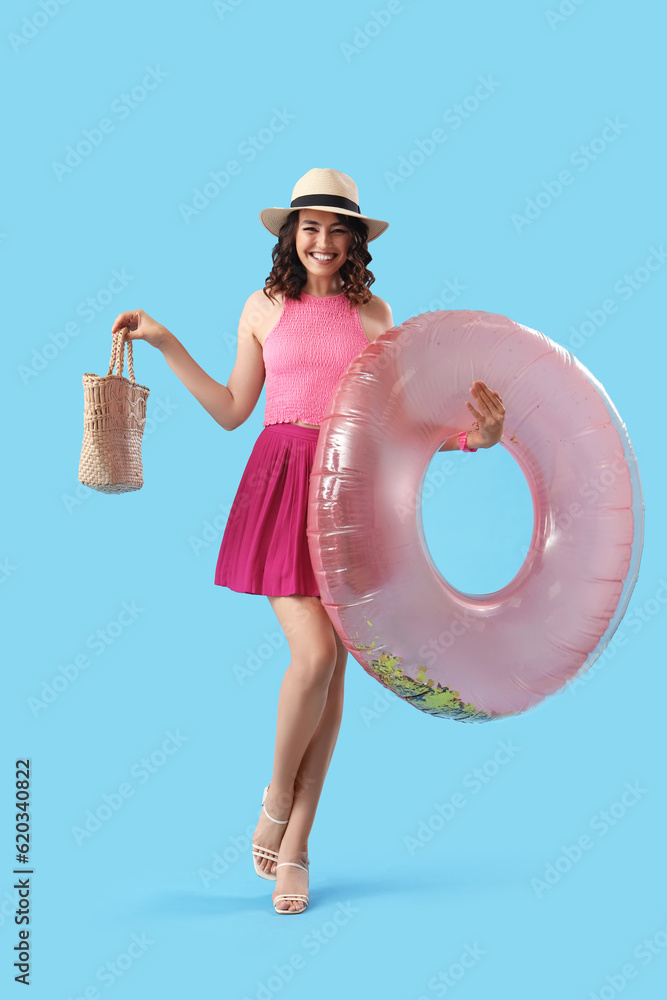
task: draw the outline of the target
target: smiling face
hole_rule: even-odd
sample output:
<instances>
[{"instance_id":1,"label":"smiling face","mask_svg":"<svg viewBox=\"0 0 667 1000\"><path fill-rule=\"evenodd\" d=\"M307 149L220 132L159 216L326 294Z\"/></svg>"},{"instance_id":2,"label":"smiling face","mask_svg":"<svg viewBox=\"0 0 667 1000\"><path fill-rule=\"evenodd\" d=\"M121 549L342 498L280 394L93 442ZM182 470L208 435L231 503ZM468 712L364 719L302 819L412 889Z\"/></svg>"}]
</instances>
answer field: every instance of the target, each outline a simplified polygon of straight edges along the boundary
<instances>
[{"instance_id":1,"label":"smiling face","mask_svg":"<svg viewBox=\"0 0 667 1000\"><path fill-rule=\"evenodd\" d=\"M352 240L352 234L349 228L339 221L335 213L311 209L300 209L296 234L295 247L299 259L308 272L309 278L322 279L332 278L347 259L347 251Z\"/></svg>"}]
</instances>

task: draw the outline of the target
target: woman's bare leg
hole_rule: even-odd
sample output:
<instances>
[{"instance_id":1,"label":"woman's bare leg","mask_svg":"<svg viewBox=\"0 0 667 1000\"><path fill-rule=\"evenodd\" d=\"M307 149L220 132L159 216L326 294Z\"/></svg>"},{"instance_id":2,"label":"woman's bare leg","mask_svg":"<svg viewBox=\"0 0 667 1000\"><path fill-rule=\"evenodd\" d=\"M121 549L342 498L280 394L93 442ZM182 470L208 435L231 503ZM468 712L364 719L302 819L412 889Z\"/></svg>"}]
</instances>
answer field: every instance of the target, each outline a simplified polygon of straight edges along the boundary
<instances>
[{"instance_id":1,"label":"woman's bare leg","mask_svg":"<svg viewBox=\"0 0 667 1000\"><path fill-rule=\"evenodd\" d=\"M337 645L337 656L336 665L329 685L326 703L316 730L305 752L296 778L294 798L290 815L280 846L278 861L296 861L302 863L308 856L308 840L313 824L324 782L334 750L340 727L343 709L344 685L347 651L332 626ZM305 873L292 867L284 867L279 870L274 894L307 892L308 879ZM277 908L299 910L303 908L301 900L278 900Z\"/></svg>"},{"instance_id":2,"label":"woman's bare leg","mask_svg":"<svg viewBox=\"0 0 667 1000\"><path fill-rule=\"evenodd\" d=\"M319 725L327 700L330 682L338 660L338 640L330 620L318 597L292 595L288 597L268 597L290 646L291 660L283 678L279 698L273 773L265 807L275 819L287 819L291 811L300 766L307 748ZM252 841L276 852L287 828L271 822L262 811ZM258 866L275 872L275 864L266 859L257 859Z\"/></svg>"}]
</instances>

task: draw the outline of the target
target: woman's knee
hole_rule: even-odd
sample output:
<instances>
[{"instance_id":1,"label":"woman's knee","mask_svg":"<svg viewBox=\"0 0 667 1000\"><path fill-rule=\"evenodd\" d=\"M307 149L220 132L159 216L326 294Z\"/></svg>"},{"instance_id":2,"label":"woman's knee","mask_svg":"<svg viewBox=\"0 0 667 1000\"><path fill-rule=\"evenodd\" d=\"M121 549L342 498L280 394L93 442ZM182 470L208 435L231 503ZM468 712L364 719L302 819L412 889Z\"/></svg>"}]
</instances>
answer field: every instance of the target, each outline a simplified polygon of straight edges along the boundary
<instances>
[{"instance_id":1,"label":"woman's knee","mask_svg":"<svg viewBox=\"0 0 667 1000\"><path fill-rule=\"evenodd\" d=\"M337 661L337 652L333 638L331 642L325 640L308 649L300 645L297 649L293 650L290 668L299 678L301 686L308 689L328 688L336 669Z\"/></svg>"},{"instance_id":2,"label":"woman's knee","mask_svg":"<svg viewBox=\"0 0 667 1000\"><path fill-rule=\"evenodd\" d=\"M328 686L339 659L340 651L338 638L331 622L319 599L297 595L284 598L270 598L271 604L285 634L289 646L291 657L290 669L299 675L302 684L307 687L314 687Z\"/></svg>"}]
</instances>

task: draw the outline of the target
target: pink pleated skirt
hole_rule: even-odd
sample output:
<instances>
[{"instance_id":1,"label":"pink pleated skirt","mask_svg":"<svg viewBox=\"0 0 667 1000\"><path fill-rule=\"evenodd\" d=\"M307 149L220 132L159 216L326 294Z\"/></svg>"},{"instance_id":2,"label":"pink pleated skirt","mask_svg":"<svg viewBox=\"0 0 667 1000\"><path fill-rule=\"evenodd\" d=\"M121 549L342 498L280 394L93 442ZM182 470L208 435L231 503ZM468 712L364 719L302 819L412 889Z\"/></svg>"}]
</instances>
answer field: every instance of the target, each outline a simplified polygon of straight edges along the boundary
<instances>
[{"instance_id":1,"label":"pink pleated skirt","mask_svg":"<svg viewBox=\"0 0 667 1000\"><path fill-rule=\"evenodd\" d=\"M278 596L301 595L320 596L310 558L307 535L307 520L309 480L320 429L286 423L264 426L256 441L244 471L232 504L218 555L214 583L242 593Z\"/></svg>"}]
</instances>

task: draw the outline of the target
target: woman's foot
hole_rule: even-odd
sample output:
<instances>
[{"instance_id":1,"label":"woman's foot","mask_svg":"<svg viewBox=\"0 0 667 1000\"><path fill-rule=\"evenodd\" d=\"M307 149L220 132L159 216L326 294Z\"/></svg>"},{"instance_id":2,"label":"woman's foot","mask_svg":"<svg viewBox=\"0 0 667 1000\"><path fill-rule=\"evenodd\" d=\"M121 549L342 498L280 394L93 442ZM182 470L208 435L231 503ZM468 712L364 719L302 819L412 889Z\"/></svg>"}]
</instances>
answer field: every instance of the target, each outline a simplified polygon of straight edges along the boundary
<instances>
[{"instance_id":1,"label":"woman's foot","mask_svg":"<svg viewBox=\"0 0 667 1000\"><path fill-rule=\"evenodd\" d=\"M273 821L265 814L264 810L276 820L285 821L289 818L293 796L286 793L274 795L272 785L270 783L262 811L252 839L253 844L260 845L267 853L278 852L286 829L286 823L282 825ZM267 874L276 874L276 861L269 858L255 857L257 867Z\"/></svg>"},{"instance_id":2,"label":"woman's foot","mask_svg":"<svg viewBox=\"0 0 667 1000\"><path fill-rule=\"evenodd\" d=\"M307 850L298 851L281 849L277 871L276 887L272 897L275 910L298 913L304 910L308 904L309 884L309 877L308 872L309 862ZM289 896L293 895L298 898L292 899L279 898L284 895Z\"/></svg>"}]
</instances>

